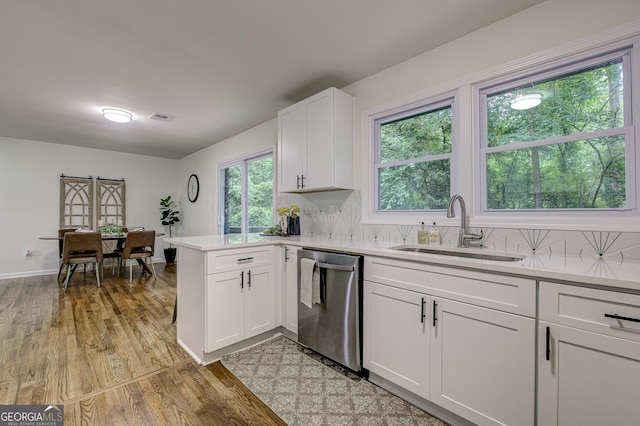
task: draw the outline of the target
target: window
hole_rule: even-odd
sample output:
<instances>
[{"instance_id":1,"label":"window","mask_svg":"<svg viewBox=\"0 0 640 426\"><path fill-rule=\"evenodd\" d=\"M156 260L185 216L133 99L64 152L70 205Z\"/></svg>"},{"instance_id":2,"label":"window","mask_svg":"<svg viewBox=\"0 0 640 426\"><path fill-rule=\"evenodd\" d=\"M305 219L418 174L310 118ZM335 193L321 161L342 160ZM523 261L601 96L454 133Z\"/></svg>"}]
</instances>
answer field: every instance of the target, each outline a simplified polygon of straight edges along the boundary
<instances>
[{"instance_id":1,"label":"window","mask_svg":"<svg viewBox=\"0 0 640 426\"><path fill-rule=\"evenodd\" d=\"M440 210L446 209L451 193L452 134L453 100L449 99L441 102L403 110L378 118L374 121L375 143L376 148L374 161L376 197L376 212L398 212Z\"/></svg>"},{"instance_id":2,"label":"window","mask_svg":"<svg viewBox=\"0 0 640 426\"><path fill-rule=\"evenodd\" d=\"M247 233L260 232L272 226L274 214L273 201L274 197L273 186L273 152L269 151L225 164L220 167L220 185L221 217L220 230L221 234Z\"/></svg>"},{"instance_id":3,"label":"window","mask_svg":"<svg viewBox=\"0 0 640 426\"><path fill-rule=\"evenodd\" d=\"M630 52L626 50L485 89L480 92L484 109L481 150L483 191L482 199L484 211L588 211L627 210L634 207L634 150L630 98ZM514 102L525 99L534 102L530 105L520 106Z\"/></svg>"}]
</instances>

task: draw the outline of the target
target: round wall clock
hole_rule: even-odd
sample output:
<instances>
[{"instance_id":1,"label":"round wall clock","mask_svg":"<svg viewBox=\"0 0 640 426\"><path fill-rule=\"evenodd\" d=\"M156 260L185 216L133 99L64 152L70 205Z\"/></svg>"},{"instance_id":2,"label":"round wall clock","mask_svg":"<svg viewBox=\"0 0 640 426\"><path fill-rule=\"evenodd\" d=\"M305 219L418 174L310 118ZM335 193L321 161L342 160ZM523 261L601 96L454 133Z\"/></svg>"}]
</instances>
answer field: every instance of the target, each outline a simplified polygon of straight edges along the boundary
<instances>
[{"instance_id":1,"label":"round wall clock","mask_svg":"<svg viewBox=\"0 0 640 426\"><path fill-rule=\"evenodd\" d=\"M196 174L191 174L188 181L188 186L187 190L188 194L188 198L190 202L194 202L197 200L199 193L199 182L198 178Z\"/></svg>"}]
</instances>

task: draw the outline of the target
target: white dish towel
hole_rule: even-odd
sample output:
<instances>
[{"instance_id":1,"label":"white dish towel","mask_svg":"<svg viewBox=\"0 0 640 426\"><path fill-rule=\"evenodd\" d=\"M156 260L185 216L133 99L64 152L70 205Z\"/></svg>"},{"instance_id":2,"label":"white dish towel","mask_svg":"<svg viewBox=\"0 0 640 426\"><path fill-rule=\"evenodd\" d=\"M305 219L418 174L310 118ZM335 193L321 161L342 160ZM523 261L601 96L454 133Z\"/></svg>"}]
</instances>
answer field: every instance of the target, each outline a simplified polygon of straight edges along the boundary
<instances>
[{"instance_id":1,"label":"white dish towel","mask_svg":"<svg viewBox=\"0 0 640 426\"><path fill-rule=\"evenodd\" d=\"M312 259L302 258L301 261L301 270L300 299L301 303L311 309L313 303L320 303L320 281L319 268L316 267L316 261Z\"/></svg>"}]
</instances>

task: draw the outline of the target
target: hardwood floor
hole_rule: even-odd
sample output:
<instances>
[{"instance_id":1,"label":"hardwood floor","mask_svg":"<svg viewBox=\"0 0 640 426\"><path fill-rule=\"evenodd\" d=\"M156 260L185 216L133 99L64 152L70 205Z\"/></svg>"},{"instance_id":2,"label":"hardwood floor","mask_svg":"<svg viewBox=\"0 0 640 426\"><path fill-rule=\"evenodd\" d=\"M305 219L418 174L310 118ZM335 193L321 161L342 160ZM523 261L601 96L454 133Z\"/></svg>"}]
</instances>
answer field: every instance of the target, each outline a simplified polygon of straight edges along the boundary
<instances>
[{"instance_id":1,"label":"hardwood floor","mask_svg":"<svg viewBox=\"0 0 640 426\"><path fill-rule=\"evenodd\" d=\"M176 342L176 328L172 321L176 284L175 268L157 264L157 277L140 277L139 268L134 269L134 282L129 284L128 273L118 279L106 268L102 287L98 289L94 273L76 272L65 293L54 275L0 280L0 404L64 404L66 425L95 424L122 425L147 424L159 425L180 424L237 424L284 425L281 420L218 362L205 367L194 362Z\"/></svg>"}]
</instances>

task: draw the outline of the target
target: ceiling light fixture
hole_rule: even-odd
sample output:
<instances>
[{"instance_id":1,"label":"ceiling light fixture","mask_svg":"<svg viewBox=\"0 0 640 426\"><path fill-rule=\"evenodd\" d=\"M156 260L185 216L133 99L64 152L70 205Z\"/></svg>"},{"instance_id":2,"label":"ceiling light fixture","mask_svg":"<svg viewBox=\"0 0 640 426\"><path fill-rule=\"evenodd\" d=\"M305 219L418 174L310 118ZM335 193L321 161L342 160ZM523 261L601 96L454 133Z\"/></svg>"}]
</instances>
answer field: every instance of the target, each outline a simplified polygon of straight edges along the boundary
<instances>
[{"instance_id":1,"label":"ceiling light fixture","mask_svg":"<svg viewBox=\"0 0 640 426\"><path fill-rule=\"evenodd\" d=\"M107 119L114 122L121 123L128 123L132 121L132 114L126 111L113 108L103 108L102 111L103 117Z\"/></svg>"},{"instance_id":2,"label":"ceiling light fixture","mask_svg":"<svg viewBox=\"0 0 640 426\"><path fill-rule=\"evenodd\" d=\"M542 94L535 92L533 93L529 93L519 96L511 102L511 108L517 110L525 110L533 108L541 104L542 100Z\"/></svg>"}]
</instances>

